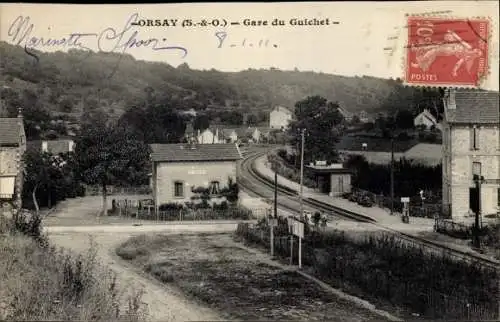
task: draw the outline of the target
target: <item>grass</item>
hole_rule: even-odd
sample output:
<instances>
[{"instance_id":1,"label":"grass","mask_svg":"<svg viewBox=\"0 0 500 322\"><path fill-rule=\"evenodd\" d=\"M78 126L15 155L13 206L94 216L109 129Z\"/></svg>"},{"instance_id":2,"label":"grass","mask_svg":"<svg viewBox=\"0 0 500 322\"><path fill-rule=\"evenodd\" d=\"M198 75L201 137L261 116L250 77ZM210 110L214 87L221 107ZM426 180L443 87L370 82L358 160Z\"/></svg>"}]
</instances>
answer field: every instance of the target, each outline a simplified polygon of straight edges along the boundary
<instances>
[{"instance_id":1,"label":"grass","mask_svg":"<svg viewBox=\"0 0 500 322\"><path fill-rule=\"evenodd\" d=\"M305 270L334 287L340 287L392 311L398 311L402 314L416 312L427 318L441 318L464 319L468 314L475 318L489 318L497 314L497 305L498 287L495 283L499 274L493 269L456 261L443 254L425 251L402 242L387 233L354 234L337 231L326 231L307 235L303 242L302 262ZM239 224L236 235L250 246L269 247L269 234L265 227L252 228L248 225ZM283 261L290 255L289 238L286 234L287 227L279 224L275 234L275 252ZM294 247L294 259L298 256L297 247ZM467 313L467 302L471 312Z\"/></svg>"},{"instance_id":2,"label":"grass","mask_svg":"<svg viewBox=\"0 0 500 322\"><path fill-rule=\"evenodd\" d=\"M130 261L162 282L175 287L191 298L220 312L225 319L251 320L322 320L345 321L380 319L380 317L343 300L339 299L324 289L295 272L280 267L269 260L247 250L234 241L231 234L201 234L197 235L162 235L133 237L118 247L116 251L119 256Z\"/></svg>"},{"instance_id":3,"label":"grass","mask_svg":"<svg viewBox=\"0 0 500 322\"><path fill-rule=\"evenodd\" d=\"M142 292L136 292L125 298L119 288L114 273L99 264L95 249L95 244L91 241L91 246L85 254L78 256L63 249L57 249L51 245L46 236L33 234L28 236L29 230L23 230L22 225L13 223L0 216L0 259L0 281L0 320L86 320L105 321L112 320L133 321L144 321L146 316L141 301ZM23 218L29 227L33 227L35 220Z\"/></svg>"}]
</instances>

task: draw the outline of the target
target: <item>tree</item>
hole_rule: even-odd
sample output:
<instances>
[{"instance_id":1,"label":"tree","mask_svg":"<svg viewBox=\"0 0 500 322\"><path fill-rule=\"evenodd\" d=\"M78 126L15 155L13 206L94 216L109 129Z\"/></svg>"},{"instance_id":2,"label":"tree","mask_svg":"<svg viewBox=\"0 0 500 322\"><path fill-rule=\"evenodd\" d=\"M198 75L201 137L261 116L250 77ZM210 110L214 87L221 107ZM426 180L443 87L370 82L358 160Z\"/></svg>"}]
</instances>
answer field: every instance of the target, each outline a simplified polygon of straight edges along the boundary
<instances>
[{"instance_id":1,"label":"tree","mask_svg":"<svg viewBox=\"0 0 500 322\"><path fill-rule=\"evenodd\" d=\"M338 143L342 130L343 117L338 110L339 106L337 103L329 102L325 98L318 96L310 96L303 100L296 103L294 119L291 123L288 131L290 143L294 146L300 148L301 140L301 135L299 129L305 128L306 130L304 153L305 162L316 160L337 161L338 154L335 148L335 143Z\"/></svg>"},{"instance_id":2,"label":"tree","mask_svg":"<svg viewBox=\"0 0 500 322\"><path fill-rule=\"evenodd\" d=\"M248 126L254 126L258 124L258 117L254 114L249 114L248 116L247 114L247 117L246 121Z\"/></svg>"},{"instance_id":3,"label":"tree","mask_svg":"<svg viewBox=\"0 0 500 322\"><path fill-rule=\"evenodd\" d=\"M193 123L193 129L202 131L210 127L210 121L207 115L203 114L202 114L195 116Z\"/></svg>"},{"instance_id":4,"label":"tree","mask_svg":"<svg viewBox=\"0 0 500 322\"><path fill-rule=\"evenodd\" d=\"M351 120L351 124L353 125L357 125L357 124L361 123L360 119L358 115L354 115Z\"/></svg>"},{"instance_id":5,"label":"tree","mask_svg":"<svg viewBox=\"0 0 500 322\"><path fill-rule=\"evenodd\" d=\"M409 129L413 128L414 124L414 119L412 111L405 109L404 109L397 112L395 122L396 120L396 126L401 129Z\"/></svg>"},{"instance_id":6,"label":"tree","mask_svg":"<svg viewBox=\"0 0 500 322\"><path fill-rule=\"evenodd\" d=\"M139 140L128 128L124 126L102 123L95 123L93 124L87 124L82 127L81 134L76 143L75 155L78 162L79 172L83 181L88 184L97 184L102 187L103 195L103 203L102 214L107 216L107 186L114 184L132 183L139 177L147 172L149 149L145 143Z\"/></svg>"},{"instance_id":7,"label":"tree","mask_svg":"<svg viewBox=\"0 0 500 322\"><path fill-rule=\"evenodd\" d=\"M65 167L67 163L61 156L54 156L45 152L41 153L36 150L28 150L24 156L25 170L24 168L25 183L23 187L25 193L31 193L32 200L37 214L39 213L39 205L36 194L42 191L47 195L48 207L51 208L52 190L64 185L64 180L69 178L65 174Z\"/></svg>"}]
</instances>

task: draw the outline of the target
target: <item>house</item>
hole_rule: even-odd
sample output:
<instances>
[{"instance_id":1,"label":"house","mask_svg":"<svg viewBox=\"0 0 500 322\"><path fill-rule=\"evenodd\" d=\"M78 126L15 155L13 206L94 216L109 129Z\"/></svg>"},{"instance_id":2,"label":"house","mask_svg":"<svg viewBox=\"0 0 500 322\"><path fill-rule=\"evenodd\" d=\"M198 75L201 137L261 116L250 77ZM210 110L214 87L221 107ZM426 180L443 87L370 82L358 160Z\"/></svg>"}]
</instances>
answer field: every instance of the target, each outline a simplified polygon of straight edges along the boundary
<instances>
[{"instance_id":1,"label":"house","mask_svg":"<svg viewBox=\"0 0 500 322\"><path fill-rule=\"evenodd\" d=\"M288 109L284 107L280 106L276 106L270 113L269 122L269 127L272 129L276 129L283 130L287 129L288 126L293 117L293 113Z\"/></svg>"},{"instance_id":2,"label":"house","mask_svg":"<svg viewBox=\"0 0 500 322\"><path fill-rule=\"evenodd\" d=\"M359 118L360 122L364 123L368 123L368 122L372 121L370 117L367 112L363 110L359 114Z\"/></svg>"},{"instance_id":3,"label":"house","mask_svg":"<svg viewBox=\"0 0 500 322\"><path fill-rule=\"evenodd\" d=\"M74 152L75 144L74 140L70 139L58 139L54 140L43 140L27 141L27 149L35 149L41 152L45 152L54 155L63 154L71 152Z\"/></svg>"},{"instance_id":4,"label":"house","mask_svg":"<svg viewBox=\"0 0 500 322\"><path fill-rule=\"evenodd\" d=\"M327 165L325 161L317 161L304 167L312 172L317 182L317 191L321 193L326 193L332 197L337 197L342 196L342 194L351 192L351 170L344 168L342 164L333 164Z\"/></svg>"},{"instance_id":5,"label":"house","mask_svg":"<svg viewBox=\"0 0 500 322\"><path fill-rule=\"evenodd\" d=\"M0 118L0 201L2 205L0 212L6 215L12 214L12 208L21 207L21 196L23 184L23 156L26 150L26 138L23 119L20 110L17 118Z\"/></svg>"},{"instance_id":6,"label":"house","mask_svg":"<svg viewBox=\"0 0 500 322\"><path fill-rule=\"evenodd\" d=\"M500 204L500 131L499 92L455 90L451 89L446 93L444 102L443 141L442 149L443 163L443 210L450 213L453 219L460 221L465 219L469 210L475 212L479 209L481 215L496 213ZM474 174L484 178L479 190L475 189Z\"/></svg>"},{"instance_id":7,"label":"house","mask_svg":"<svg viewBox=\"0 0 500 322\"><path fill-rule=\"evenodd\" d=\"M224 139L226 143L236 143L238 140L238 134L236 130L237 129L223 129L222 131L223 139Z\"/></svg>"},{"instance_id":8,"label":"house","mask_svg":"<svg viewBox=\"0 0 500 322\"><path fill-rule=\"evenodd\" d=\"M343 107L339 105L339 107L337 109L339 112L344 118L347 122L350 122L352 119L354 115L350 112L348 111Z\"/></svg>"},{"instance_id":9,"label":"house","mask_svg":"<svg viewBox=\"0 0 500 322\"><path fill-rule=\"evenodd\" d=\"M433 126L438 128L438 123L437 119L433 116L429 110L426 109L423 111L414 118L414 125L415 127L420 126L424 126L428 129L429 129Z\"/></svg>"},{"instance_id":10,"label":"house","mask_svg":"<svg viewBox=\"0 0 500 322\"><path fill-rule=\"evenodd\" d=\"M237 169L236 162L242 158L241 154L236 144L232 143L228 144L151 144L152 178L153 198L157 210L160 205L173 202L180 203L190 201L194 194L193 190L200 187L211 188L216 191L220 189L227 184L229 177L236 183Z\"/></svg>"},{"instance_id":11,"label":"house","mask_svg":"<svg viewBox=\"0 0 500 322\"><path fill-rule=\"evenodd\" d=\"M219 133L221 132L218 127L214 128L208 128L202 131L198 130L197 140L198 144L216 144L225 143L223 138L222 137L222 132L220 136Z\"/></svg>"}]
</instances>

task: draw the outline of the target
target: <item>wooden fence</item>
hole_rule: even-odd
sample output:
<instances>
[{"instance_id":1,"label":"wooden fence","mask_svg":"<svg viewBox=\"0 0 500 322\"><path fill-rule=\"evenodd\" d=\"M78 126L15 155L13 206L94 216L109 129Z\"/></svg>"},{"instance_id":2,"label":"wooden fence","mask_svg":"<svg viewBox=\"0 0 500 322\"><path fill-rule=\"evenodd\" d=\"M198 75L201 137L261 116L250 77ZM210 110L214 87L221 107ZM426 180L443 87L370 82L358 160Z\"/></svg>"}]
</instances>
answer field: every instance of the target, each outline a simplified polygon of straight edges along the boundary
<instances>
[{"instance_id":1,"label":"wooden fence","mask_svg":"<svg viewBox=\"0 0 500 322\"><path fill-rule=\"evenodd\" d=\"M249 220L265 216L267 209L263 208L249 209L239 206L230 206L224 209L205 208L203 209L192 209L184 207L177 209L172 209L156 211L154 206L151 200L123 199L121 200L113 199L112 203L113 205L109 215L114 215L142 220L165 221L193 221L216 220Z\"/></svg>"},{"instance_id":2,"label":"wooden fence","mask_svg":"<svg viewBox=\"0 0 500 322\"><path fill-rule=\"evenodd\" d=\"M436 231L456 238L467 239L472 237L473 231L473 225L471 224L468 225L463 223L454 222L448 219L436 219L435 227Z\"/></svg>"},{"instance_id":3,"label":"wooden fence","mask_svg":"<svg viewBox=\"0 0 500 322\"><path fill-rule=\"evenodd\" d=\"M152 193L150 186L145 186L123 187L110 186L106 188L106 190L108 195L148 195ZM85 186L85 196L97 196L102 195L103 191L102 186Z\"/></svg>"}]
</instances>

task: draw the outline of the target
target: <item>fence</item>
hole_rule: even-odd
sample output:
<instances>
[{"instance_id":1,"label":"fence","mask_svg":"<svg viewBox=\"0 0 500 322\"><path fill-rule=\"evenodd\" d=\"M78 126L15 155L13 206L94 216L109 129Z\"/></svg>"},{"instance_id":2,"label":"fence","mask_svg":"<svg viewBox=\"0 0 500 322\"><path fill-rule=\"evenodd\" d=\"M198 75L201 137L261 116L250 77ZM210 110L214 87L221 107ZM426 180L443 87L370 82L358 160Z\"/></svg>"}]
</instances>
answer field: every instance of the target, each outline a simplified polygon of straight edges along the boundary
<instances>
[{"instance_id":1,"label":"fence","mask_svg":"<svg viewBox=\"0 0 500 322\"><path fill-rule=\"evenodd\" d=\"M177 209L170 209L155 211L155 208L151 200L139 200L127 199L119 200L113 199L112 204L112 208L109 214L130 218L135 218L141 220L166 221L193 221L216 220L248 220L261 217L266 214L267 209L248 209L238 205L228 207L223 209L211 208L207 208L193 209L179 206Z\"/></svg>"},{"instance_id":2,"label":"fence","mask_svg":"<svg viewBox=\"0 0 500 322\"><path fill-rule=\"evenodd\" d=\"M469 225L462 223L453 222L452 220L444 219L436 219L436 231L456 238L467 239L472 237L473 231L473 225Z\"/></svg>"},{"instance_id":3,"label":"fence","mask_svg":"<svg viewBox=\"0 0 500 322\"><path fill-rule=\"evenodd\" d=\"M151 187L147 186L124 187L108 186L106 189L108 195L148 195L152 193ZM85 196L97 196L102 195L103 191L102 186L85 186Z\"/></svg>"},{"instance_id":4,"label":"fence","mask_svg":"<svg viewBox=\"0 0 500 322\"><path fill-rule=\"evenodd\" d=\"M343 251L339 250L342 246L335 241L331 241L330 248L325 248L325 245L318 245L307 237L302 242L303 247L302 258L303 265L311 267L315 275L323 281L335 287L344 288L350 285L367 292L372 296L384 299L396 305L402 305L431 319L458 319L495 320L498 314L498 301L494 300L499 294L486 292L479 294L472 291L449 292L455 296L445 294L433 288L438 282L429 281L425 286L416 279L412 280L403 274L389 271L378 263L362 262L361 259L374 251L372 248L365 249L366 254L359 254L353 249L352 244ZM248 242L256 243L268 248L270 243L269 228L264 229L258 225L240 224L236 233ZM286 258L290 256L290 237L277 234L274 238L274 244L275 254ZM294 241L294 259L298 257L297 240ZM446 278L457 278L458 285L460 277L449 276ZM363 270L360 266L366 266Z\"/></svg>"}]
</instances>

